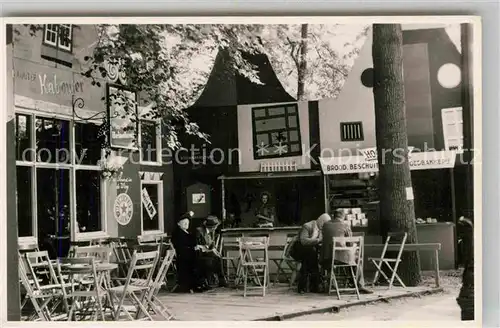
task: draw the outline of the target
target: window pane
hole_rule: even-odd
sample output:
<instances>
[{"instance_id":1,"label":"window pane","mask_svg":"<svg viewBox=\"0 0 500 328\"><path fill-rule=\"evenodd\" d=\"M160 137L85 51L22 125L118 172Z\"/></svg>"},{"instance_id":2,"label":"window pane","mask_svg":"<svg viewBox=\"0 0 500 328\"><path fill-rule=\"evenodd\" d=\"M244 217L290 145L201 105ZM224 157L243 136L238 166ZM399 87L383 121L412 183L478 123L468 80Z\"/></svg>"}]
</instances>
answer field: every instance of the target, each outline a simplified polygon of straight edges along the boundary
<instances>
[{"instance_id":1,"label":"window pane","mask_svg":"<svg viewBox=\"0 0 500 328\"><path fill-rule=\"evenodd\" d=\"M15 128L16 144L16 160L27 161L32 161L33 156L33 152L31 148L31 131L32 123L31 116L27 115L16 114Z\"/></svg>"},{"instance_id":2,"label":"window pane","mask_svg":"<svg viewBox=\"0 0 500 328\"><path fill-rule=\"evenodd\" d=\"M299 152L300 150L300 144L291 144L290 147L290 151L293 152Z\"/></svg>"},{"instance_id":3,"label":"window pane","mask_svg":"<svg viewBox=\"0 0 500 328\"><path fill-rule=\"evenodd\" d=\"M273 130L285 129L286 128L285 117L278 117L280 118L265 119L261 120L257 120L255 123L256 131L259 132Z\"/></svg>"},{"instance_id":4,"label":"window pane","mask_svg":"<svg viewBox=\"0 0 500 328\"><path fill-rule=\"evenodd\" d=\"M80 165L97 165L98 160L101 158L101 146L103 142L104 137L99 135L99 131L101 127L97 125L89 123L75 123L75 164Z\"/></svg>"},{"instance_id":5,"label":"window pane","mask_svg":"<svg viewBox=\"0 0 500 328\"><path fill-rule=\"evenodd\" d=\"M271 133L272 141L273 145L274 144L284 143L288 141L287 134L285 131L280 131L282 132L275 132Z\"/></svg>"},{"instance_id":6,"label":"window pane","mask_svg":"<svg viewBox=\"0 0 500 328\"><path fill-rule=\"evenodd\" d=\"M141 146L142 160L149 162L156 162L157 160L158 147L157 140L157 132L158 124L154 122L148 121L141 121Z\"/></svg>"},{"instance_id":7,"label":"window pane","mask_svg":"<svg viewBox=\"0 0 500 328\"><path fill-rule=\"evenodd\" d=\"M284 115L285 113L285 108L283 107L276 107L274 108L270 108L268 109L269 113L270 116L275 115Z\"/></svg>"},{"instance_id":8,"label":"window pane","mask_svg":"<svg viewBox=\"0 0 500 328\"><path fill-rule=\"evenodd\" d=\"M100 175L100 171L94 171L78 170L75 172L76 178L76 218L78 223L78 227L77 231L82 232L87 232L102 231L101 208L101 204Z\"/></svg>"},{"instance_id":9,"label":"window pane","mask_svg":"<svg viewBox=\"0 0 500 328\"><path fill-rule=\"evenodd\" d=\"M266 116L266 112L265 108L263 109L254 109L254 113L255 117L264 117Z\"/></svg>"},{"instance_id":10,"label":"window pane","mask_svg":"<svg viewBox=\"0 0 500 328\"><path fill-rule=\"evenodd\" d=\"M142 188L144 193L144 188L148 194L152 204L152 208L148 211L146 207L148 205L142 200L143 222L143 231L159 230L160 228L159 224L158 189L159 185L155 184L147 184L143 183Z\"/></svg>"},{"instance_id":11,"label":"window pane","mask_svg":"<svg viewBox=\"0 0 500 328\"><path fill-rule=\"evenodd\" d=\"M34 236L33 228L32 197L32 179L31 181L32 167L17 166L16 170L17 190L17 207L18 229L18 233L19 237Z\"/></svg>"},{"instance_id":12,"label":"window pane","mask_svg":"<svg viewBox=\"0 0 500 328\"><path fill-rule=\"evenodd\" d=\"M289 116L288 119L288 124L289 128L296 128L297 126L297 116L295 115L291 116Z\"/></svg>"},{"instance_id":13,"label":"window pane","mask_svg":"<svg viewBox=\"0 0 500 328\"><path fill-rule=\"evenodd\" d=\"M296 130L290 130L289 135L290 133L290 141L298 141L299 139L298 131Z\"/></svg>"},{"instance_id":14,"label":"window pane","mask_svg":"<svg viewBox=\"0 0 500 328\"><path fill-rule=\"evenodd\" d=\"M288 114L295 113L296 111L296 107L294 106L291 106L287 107L287 112Z\"/></svg>"},{"instance_id":15,"label":"window pane","mask_svg":"<svg viewBox=\"0 0 500 328\"><path fill-rule=\"evenodd\" d=\"M261 144L268 145L270 143L269 140L269 136L266 132L266 134L257 134L257 145L263 145Z\"/></svg>"},{"instance_id":16,"label":"window pane","mask_svg":"<svg viewBox=\"0 0 500 328\"><path fill-rule=\"evenodd\" d=\"M41 249L48 250L50 255L54 257L60 255L65 256L70 245L65 245L57 240L54 236L65 237L69 237L70 233L70 201L69 178L69 170L63 169L54 169L42 168L37 170L37 210L38 236Z\"/></svg>"},{"instance_id":17,"label":"window pane","mask_svg":"<svg viewBox=\"0 0 500 328\"><path fill-rule=\"evenodd\" d=\"M69 50L71 49L71 25L64 24L60 24L62 25L59 25L59 45L62 49Z\"/></svg>"},{"instance_id":18,"label":"window pane","mask_svg":"<svg viewBox=\"0 0 500 328\"><path fill-rule=\"evenodd\" d=\"M41 162L50 163L69 164L71 161L70 155L69 140L70 130L68 121L46 118L41 118L37 117L35 122L36 130L36 143L37 161Z\"/></svg>"}]
</instances>

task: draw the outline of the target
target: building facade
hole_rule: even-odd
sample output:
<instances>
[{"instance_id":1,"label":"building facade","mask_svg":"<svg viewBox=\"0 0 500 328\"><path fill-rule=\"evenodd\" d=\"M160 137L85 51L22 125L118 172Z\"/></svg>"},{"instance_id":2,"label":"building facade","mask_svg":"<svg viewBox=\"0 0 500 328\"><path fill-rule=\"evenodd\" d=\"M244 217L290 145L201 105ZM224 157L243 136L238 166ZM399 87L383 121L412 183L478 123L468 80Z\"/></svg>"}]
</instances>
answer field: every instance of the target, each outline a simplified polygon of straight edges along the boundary
<instances>
[{"instance_id":1,"label":"building facade","mask_svg":"<svg viewBox=\"0 0 500 328\"><path fill-rule=\"evenodd\" d=\"M140 235L160 233L168 230L173 216L173 171L168 158L163 158L160 122L147 119L143 116L151 106L145 99L140 99L138 90L127 84L126 77L109 65L106 78L92 79L83 75L89 64L87 56L91 56L98 39L98 28L93 25L79 25L50 24L39 27L33 34L28 26L13 25L12 43L8 55L8 80L10 101L8 126L12 126L9 142L15 145L15 161L8 162L9 176L15 176L17 226L19 244L35 244L55 255L67 250L68 242L118 236L134 238ZM113 96L121 92L137 100L138 123L119 115L121 107ZM106 136L109 141L111 155L105 159L104 142ZM111 126L103 126L107 120ZM112 178L107 173L115 173Z\"/></svg>"}]
</instances>

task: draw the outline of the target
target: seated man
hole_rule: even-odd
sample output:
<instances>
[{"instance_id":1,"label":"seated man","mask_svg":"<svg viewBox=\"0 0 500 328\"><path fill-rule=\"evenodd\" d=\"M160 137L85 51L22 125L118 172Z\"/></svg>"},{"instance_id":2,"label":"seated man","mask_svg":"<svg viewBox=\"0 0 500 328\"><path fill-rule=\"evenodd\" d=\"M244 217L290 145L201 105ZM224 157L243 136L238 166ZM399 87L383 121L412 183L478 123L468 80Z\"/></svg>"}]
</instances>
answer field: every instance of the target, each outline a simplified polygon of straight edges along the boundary
<instances>
[{"instance_id":1,"label":"seated man","mask_svg":"<svg viewBox=\"0 0 500 328\"><path fill-rule=\"evenodd\" d=\"M219 282L219 287L223 287L227 286L226 280L222 268L221 256L215 247L216 247L215 240L215 231L219 224L218 218L214 216L208 216L201 226L196 229L196 242L197 258L200 270L207 281L213 274L217 275Z\"/></svg>"},{"instance_id":2,"label":"seated man","mask_svg":"<svg viewBox=\"0 0 500 328\"><path fill-rule=\"evenodd\" d=\"M320 260L323 270L330 272L332 260L333 237L352 237L352 232L350 226L343 222L344 214L342 210L336 210L334 213L334 218L323 225L322 230L323 241L320 253ZM336 252L335 262L348 263L352 262L354 259L354 253L347 250L340 250ZM361 270L358 281L358 285L360 293L368 294L373 292L365 288L363 270Z\"/></svg>"}]
</instances>

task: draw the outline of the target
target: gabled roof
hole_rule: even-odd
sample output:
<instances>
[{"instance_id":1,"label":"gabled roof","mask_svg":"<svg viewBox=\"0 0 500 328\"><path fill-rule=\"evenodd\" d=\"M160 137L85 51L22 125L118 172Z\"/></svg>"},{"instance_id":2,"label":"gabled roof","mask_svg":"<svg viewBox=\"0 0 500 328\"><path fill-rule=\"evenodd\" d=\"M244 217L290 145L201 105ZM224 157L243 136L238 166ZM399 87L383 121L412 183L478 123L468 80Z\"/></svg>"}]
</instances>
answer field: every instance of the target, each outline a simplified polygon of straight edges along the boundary
<instances>
[{"instance_id":1,"label":"gabled roof","mask_svg":"<svg viewBox=\"0 0 500 328\"><path fill-rule=\"evenodd\" d=\"M256 84L236 72L232 67L231 59L227 50L220 50L217 55L211 72L203 92L192 107L202 107L225 106L248 104L269 103L295 101L293 97L286 92L276 75L266 54L253 55L249 54L245 54L244 58L258 67L260 80L263 84Z\"/></svg>"}]
</instances>

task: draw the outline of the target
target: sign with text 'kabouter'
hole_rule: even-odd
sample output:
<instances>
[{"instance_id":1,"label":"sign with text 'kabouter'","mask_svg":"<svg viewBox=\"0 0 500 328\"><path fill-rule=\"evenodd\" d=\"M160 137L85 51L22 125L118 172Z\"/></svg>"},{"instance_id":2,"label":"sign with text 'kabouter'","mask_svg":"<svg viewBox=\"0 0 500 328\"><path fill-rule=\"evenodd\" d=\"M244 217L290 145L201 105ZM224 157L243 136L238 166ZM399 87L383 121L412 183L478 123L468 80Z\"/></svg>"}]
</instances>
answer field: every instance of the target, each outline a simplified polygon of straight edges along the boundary
<instances>
[{"instance_id":1,"label":"sign with text 'kabouter'","mask_svg":"<svg viewBox=\"0 0 500 328\"><path fill-rule=\"evenodd\" d=\"M378 172L378 161L375 150L375 156L372 150L365 152L361 151L362 155L352 156L345 156L324 158L320 158L320 161L323 173L327 175L334 174L346 174L372 172ZM408 155L410 170L417 170L438 169L453 168L455 165L456 155L456 151L431 151L427 152L410 152ZM404 163L404 153L402 152L395 152L395 163L400 164Z\"/></svg>"}]
</instances>

